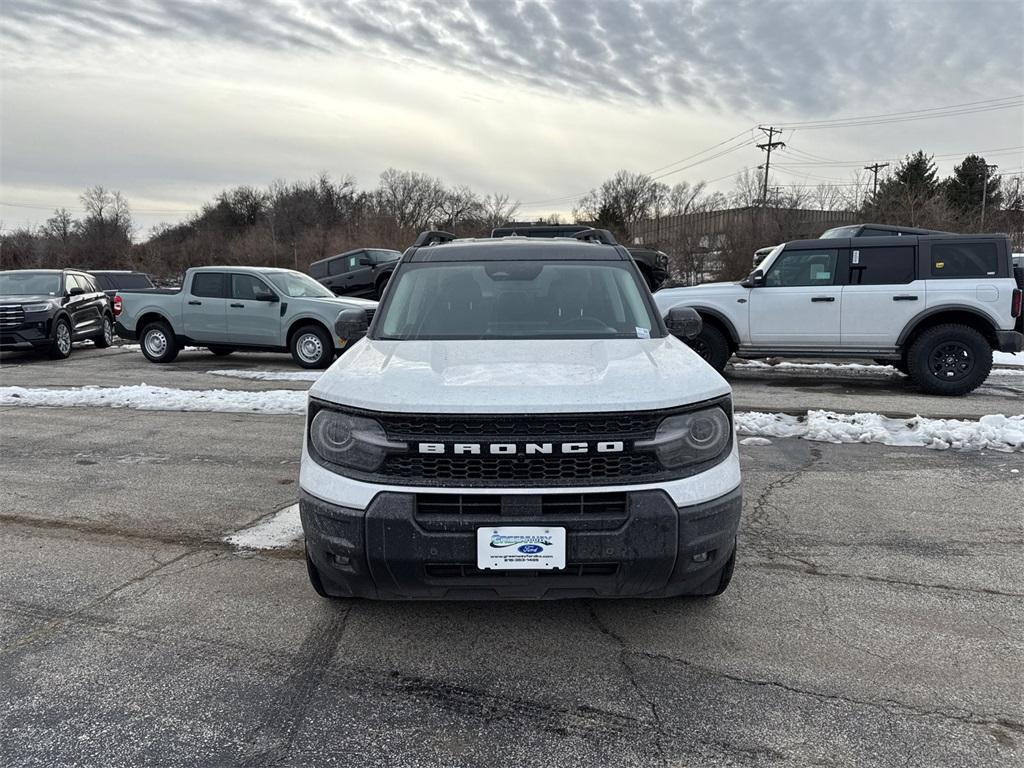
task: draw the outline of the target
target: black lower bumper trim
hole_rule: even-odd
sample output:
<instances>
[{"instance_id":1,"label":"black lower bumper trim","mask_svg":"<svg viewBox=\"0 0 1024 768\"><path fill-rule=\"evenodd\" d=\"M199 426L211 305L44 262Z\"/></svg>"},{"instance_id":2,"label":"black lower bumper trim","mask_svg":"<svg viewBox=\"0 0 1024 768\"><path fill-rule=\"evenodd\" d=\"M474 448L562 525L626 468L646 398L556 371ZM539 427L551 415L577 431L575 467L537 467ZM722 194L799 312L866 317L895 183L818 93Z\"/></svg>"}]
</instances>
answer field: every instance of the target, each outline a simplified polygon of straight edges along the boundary
<instances>
[{"instance_id":1,"label":"black lower bumper trim","mask_svg":"<svg viewBox=\"0 0 1024 768\"><path fill-rule=\"evenodd\" d=\"M1024 333L1016 331L997 331L998 351L1013 353L1024 351Z\"/></svg>"},{"instance_id":2,"label":"black lower bumper trim","mask_svg":"<svg viewBox=\"0 0 1024 768\"><path fill-rule=\"evenodd\" d=\"M138 338L134 330L130 330L119 321L115 321L114 328L115 334L119 337L127 340L134 341Z\"/></svg>"},{"instance_id":3,"label":"black lower bumper trim","mask_svg":"<svg viewBox=\"0 0 1024 768\"><path fill-rule=\"evenodd\" d=\"M453 515L448 520L431 513L428 527L417 516L416 493L380 493L365 511L342 508L303 493L299 500L307 551L326 592L333 595L385 599L542 599L608 597L665 597L689 594L709 594L717 586L719 574L733 552L742 503L740 487L716 500L679 509L663 491L640 491L627 494L627 516L614 528L590 525L578 515L544 515L543 524L567 528L567 568L557 571L483 571L476 568L476 531L477 527L540 524L539 519L527 516Z\"/></svg>"}]
</instances>

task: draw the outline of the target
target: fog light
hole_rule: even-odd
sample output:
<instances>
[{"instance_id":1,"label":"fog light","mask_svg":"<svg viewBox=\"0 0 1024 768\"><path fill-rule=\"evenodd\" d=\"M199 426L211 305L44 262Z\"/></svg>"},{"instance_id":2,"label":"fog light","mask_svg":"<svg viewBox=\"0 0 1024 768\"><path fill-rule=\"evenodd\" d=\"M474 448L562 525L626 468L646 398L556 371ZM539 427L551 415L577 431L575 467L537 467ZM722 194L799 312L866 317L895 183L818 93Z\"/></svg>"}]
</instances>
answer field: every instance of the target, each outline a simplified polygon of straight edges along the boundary
<instances>
[{"instance_id":1,"label":"fog light","mask_svg":"<svg viewBox=\"0 0 1024 768\"><path fill-rule=\"evenodd\" d=\"M709 557L709 552L702 552L692 556L692 560L695 562L706 562Z\"/></svg>"}]
</instances>

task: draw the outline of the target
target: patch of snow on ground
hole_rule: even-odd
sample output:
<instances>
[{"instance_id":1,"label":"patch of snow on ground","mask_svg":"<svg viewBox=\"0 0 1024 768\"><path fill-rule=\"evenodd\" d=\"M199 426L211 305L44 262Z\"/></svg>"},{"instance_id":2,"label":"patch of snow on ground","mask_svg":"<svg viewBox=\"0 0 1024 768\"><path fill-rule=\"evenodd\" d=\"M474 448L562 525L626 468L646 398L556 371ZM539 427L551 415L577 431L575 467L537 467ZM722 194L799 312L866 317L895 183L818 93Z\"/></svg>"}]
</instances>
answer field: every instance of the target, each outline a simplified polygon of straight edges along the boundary
<instances>
[{"instance_id":1,"label":"patch of snow on ground","mask_svg":"<svg viewBox=\"0 0 1024 768\"><path fill-rule=\"evenodd\" d=\"M301 390L273 390L257 392L232 390L186 390L140 384L117 387L88 387L64 389L11 386L0 387L0 406L101 407L126 408L142 410L220 412L254 412L278 414L301 414L305 412L307 393Z\"/></svg>"},{"instance_id":2,"label":"patch of snow on ground","mask_svg":"<svg viewBox=\"0 0 1024 768\"><path fill-rule=\"evenodd\" d=\"M879 443L892 446L923 447L935 449L988 449L1005 452L1024 451L1024 416L986 415L977 420L933 419L918 416L908 419L895 419L872 413L842 414L815 409L804 416L754 412L734 414L739 435L767 437L795 437L815 441L837 443Z\"/></svg>"},{"instance_id":3,"label":"patch of snow on ground","mask_svg":"<svg viewBox=\"0 0 1024 768\"><path fill-rule=\"evenodd\" d=\"M227 377L265 381L315 381L322 375L324 371L314 370L303 370L287 371L226 369L209 371L210 374Z\"/></svg>"},{"instance_id":4,"label":"patch of snow on ground","mask_svg":"<svg viewBox=\"0 0 1024 768\"><path fill-rule=\"evenodd\" d=\"M770 364L760 360L743 360L745 361L732 363L735 370L753 369L772 370L788 370L812 373L813 372L842 372L862 375L875 374L893 375L898 373L893 366L887 365L848 363L805 363L783 362Z\"/></svg>"},{"instance_id":5,"label":"patch of snow on ground","mask_svg":"<svg viewBox=\"0 0 1024 768\"><path fill-rule=\"evenodd\" d=\"M740 445L749 446L764 446L771 445L772 441L766 438L758 437L747 437L740 440Z\"/></svg>"},{"instance_id":6,"label":"patch of snow on ground","mask_svg":"<svg viewBox=\"0 0 1024 768\"><path fill-rule=\"evenodd\" d=\"M299 512L299 505L296 503L285 508L255 524L226 537L225 541L239 548L248 549L280 549L288 546L303 538Z\"/></svg>"},{"instance_id":7,"label":"patch of snow on ground","mask_svg":"<svg viewBox=\"0 0 1024 768\"><path fill-rule=\"evenodd\" d=\"M999 352L993 352L993 363L999 365L1024 367L1024 352L1019 353Z\"/></svg>"}]
</instances>

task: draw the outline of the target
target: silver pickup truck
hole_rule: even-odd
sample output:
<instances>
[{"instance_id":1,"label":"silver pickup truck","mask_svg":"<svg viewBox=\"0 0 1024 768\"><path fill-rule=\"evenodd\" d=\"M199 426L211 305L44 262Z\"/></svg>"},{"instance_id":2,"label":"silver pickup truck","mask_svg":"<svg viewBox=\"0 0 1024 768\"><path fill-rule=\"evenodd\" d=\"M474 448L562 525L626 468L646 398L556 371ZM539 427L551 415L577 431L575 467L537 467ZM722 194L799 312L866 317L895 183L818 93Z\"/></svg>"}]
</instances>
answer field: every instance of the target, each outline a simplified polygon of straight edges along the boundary
<instances>
[{"instance_id":1,"label":"silver pickup truck","mask_svg":"<svg viewBox=\"0 0 1024 768\"><path fill-rule=\"evenodd\" d=\"M293 270L255 267L212 267L189 268L180 290L156 289L119 291L121 310L114 328L118 335L129 340L140 340L143 354L153 363L172 362L186 344L206 347L216 355L226 355L238 350L290 352L297 363L304 368L326 368L347 344L347 340L335 337L332 331L339 312L345 309L365 309L369 320L378 303L374 301L352 298L339 298L311 277Z\"/></svg>"}]
</instances>

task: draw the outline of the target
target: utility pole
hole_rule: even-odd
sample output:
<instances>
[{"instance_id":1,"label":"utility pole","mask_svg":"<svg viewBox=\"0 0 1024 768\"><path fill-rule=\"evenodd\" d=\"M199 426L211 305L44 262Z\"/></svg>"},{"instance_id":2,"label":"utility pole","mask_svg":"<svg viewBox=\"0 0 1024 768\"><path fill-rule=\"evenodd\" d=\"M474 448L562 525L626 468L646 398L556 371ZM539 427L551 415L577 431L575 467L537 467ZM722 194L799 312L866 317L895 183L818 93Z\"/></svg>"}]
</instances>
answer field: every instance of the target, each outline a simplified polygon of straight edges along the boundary
<instances>
[{"instance_id":1,"label":"utility pole","mask_svg":"<svg viewBox=\"0 0 1024 768\"><path fill-rule=\"evenodd\" d=\"M989 171L997 168L997 165L985 163L983 174L983 189L980 226L981 231L984 233L987 193L987 189L988 175Z\"/></svg>"},{"instance_id":2,"label":"utility pole","mask_svg":"<svg viewBox=\"0 0 1024 768\"><path fill-rule=\"evenodd\" d=\"M774 135L782 133L782 130L771 127L766 128L759 125L759 130L766 134L768 138L767 142L755 145L760 149L766 151L766 161L764 167L764 178L762 200L762 206L767 206L768 186L768 182L770 166L770 158L772 150L776 148L783 148L787 145L781 141L773 141Z\"/></svg>"},{"instance_id":3,"label":"utility pole","mask_svg":"<svg viewBox=\"0 0 1024 768\"><path fill-rule=\"evenodd\" d=\"M864 167L865 170L873 171L873 188L872 195L873 201L877 193L877 180L878 172L882 169L889 166L888 162L884 163L876 163Z\"/></svg>"}]
</instances>

